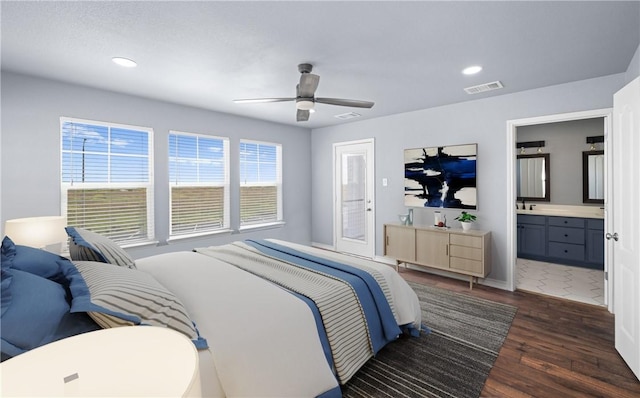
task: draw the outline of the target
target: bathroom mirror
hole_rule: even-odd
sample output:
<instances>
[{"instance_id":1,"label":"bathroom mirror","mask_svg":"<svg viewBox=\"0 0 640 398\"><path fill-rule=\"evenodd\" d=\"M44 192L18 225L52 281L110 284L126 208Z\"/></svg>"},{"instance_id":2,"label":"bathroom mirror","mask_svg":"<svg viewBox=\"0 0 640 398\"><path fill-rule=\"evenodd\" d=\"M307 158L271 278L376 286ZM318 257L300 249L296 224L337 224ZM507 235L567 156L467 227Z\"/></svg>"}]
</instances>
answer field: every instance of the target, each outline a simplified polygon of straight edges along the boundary
<instances>
[{"instance_id":1,"label":"bathroom mirror","mask_svg":"<svg viewBox=\"0 0 640 398\"><path fill-rule=\"evenodd\" d=\"M516 167L517 179L517 201L539 201L550 202L550 191L549 154L533 154L531 155L518 155Z\"/></svg>"},{"instance_id":2,"label":"bathroom mirror","mask_svg":"<svg viewBox=\"0 0 640 398\"><path fill-rule=\"evenodd\" d=\"M587 151L583 152L583 203L595 203L604 204L604 151L600 150L595 151Z\"/></svg>"}]
</instances>

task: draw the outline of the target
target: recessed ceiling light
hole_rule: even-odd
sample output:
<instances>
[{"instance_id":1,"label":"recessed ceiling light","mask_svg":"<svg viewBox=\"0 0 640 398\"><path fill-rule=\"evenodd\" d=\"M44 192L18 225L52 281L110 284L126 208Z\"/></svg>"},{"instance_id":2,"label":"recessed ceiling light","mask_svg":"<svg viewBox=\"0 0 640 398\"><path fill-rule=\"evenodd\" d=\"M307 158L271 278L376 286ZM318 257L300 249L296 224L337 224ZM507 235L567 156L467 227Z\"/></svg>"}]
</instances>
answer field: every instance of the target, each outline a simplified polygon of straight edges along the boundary
<instances>
[{"instance_id":1,"label":"recessed ceiling light","mask_svg":"<svg viewBox=\"0 0 640 398\"><path fill-rule=\"evenodd\" d=\"M126 58L120 57L113 57L112 60L115 63L120 66L131 68L136 67L137 63L134 61Z\"/></svg>"},{"instance_id":2,"label":"recessed ceiling light","mask_svg":"<svg viewBox=\"0 0 640 398\"><path fill-rule=\"evenodd\" d=\"M477 66L472 66L465 68L462 72L463 74L468 75L472 75L477 73L481 71L483 67L475 65Z\"/></svg>"}]
</instances>

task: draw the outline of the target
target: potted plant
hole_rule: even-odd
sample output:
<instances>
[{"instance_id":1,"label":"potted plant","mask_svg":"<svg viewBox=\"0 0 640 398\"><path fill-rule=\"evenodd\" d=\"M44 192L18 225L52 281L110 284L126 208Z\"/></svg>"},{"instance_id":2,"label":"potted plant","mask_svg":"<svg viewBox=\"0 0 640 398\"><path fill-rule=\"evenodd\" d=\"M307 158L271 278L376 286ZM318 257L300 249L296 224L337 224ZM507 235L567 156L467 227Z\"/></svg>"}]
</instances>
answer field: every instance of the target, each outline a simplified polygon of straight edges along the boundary
<instances>
[{"instance_id":1,"label":"potted plant","mask_svg":"<svg viewBox=\"0 0 640 398\"><path fill-rule=\"evenodd\" d=\"M460 215L455 218L455 220L460 221L463 230L468 230L471 228L471 224L475 221L477 217L476 216L465 211L462 211Z\"/></svg>"}]
</instances>

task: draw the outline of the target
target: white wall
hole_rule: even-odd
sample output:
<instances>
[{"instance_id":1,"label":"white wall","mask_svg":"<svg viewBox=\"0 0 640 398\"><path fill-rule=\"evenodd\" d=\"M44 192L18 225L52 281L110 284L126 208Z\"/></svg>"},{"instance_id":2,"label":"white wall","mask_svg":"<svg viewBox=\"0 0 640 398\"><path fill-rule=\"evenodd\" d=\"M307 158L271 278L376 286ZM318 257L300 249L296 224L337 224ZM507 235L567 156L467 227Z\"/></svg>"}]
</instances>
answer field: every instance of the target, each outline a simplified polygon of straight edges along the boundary
<instances>
[{"instance_id":1,"label":"white wall","mask_svg":"<svg viewBox=\"0 0 640 398\"><path fill-rule=\"evenodd\" d=\"M512 154L512 149L506 147L507 132L506 123L510 120L561 113L607 108L612 106L612 94L624 85L625 73L609 76L450 105L418 111L313 130L312 135L312 198L313 203L312 222L312 242L331 246L333 242L333 219L327 215L332 214L332 143L373 137L375 141L376 175L376 255L383 255L383 223L398 222L398 214L407 213L403 203L403 149L408 148L478 143L477 173L478 195L478 221L475 228L492 231L493 270L489 276L497 286L506 282L508 265L512 260L507 257L507 212L515 210L515 204L507 203L506 165ZM433 220L433 209L424 208L414 212L415 223L427 225ZM446 209L444 213L450 221L458 214L458 210ZM388 187L382 187L381 178L388 178Z\"/></svg>"},{"instance_id":2,"label":"white wall","mask_svg":"<svg viewBox=\"0 0 640 398\"><path fill-rule=\"evenodd\" d=\"M272 237L310 244L310 184L311 166L309 160L311 144L309 129L267 122L79 86L2 71L1 107L2 112L1 163L1 220L3 229L5 219L60 214L60 116L148 127L154 128L154 157L156 238L162 243L168 238L169 222L169 194L167 157L168 149L167 134L172 129L182 131L230 137L231 157L231 225L234 229L238 224L238 176L237 172L239 140L243 138L282 143L283 152L283 195L285 227L256 232L178 241L166 246L128 249L136 258L167 251L184 250L248 238Z\"/></svg>"}]
</instances>

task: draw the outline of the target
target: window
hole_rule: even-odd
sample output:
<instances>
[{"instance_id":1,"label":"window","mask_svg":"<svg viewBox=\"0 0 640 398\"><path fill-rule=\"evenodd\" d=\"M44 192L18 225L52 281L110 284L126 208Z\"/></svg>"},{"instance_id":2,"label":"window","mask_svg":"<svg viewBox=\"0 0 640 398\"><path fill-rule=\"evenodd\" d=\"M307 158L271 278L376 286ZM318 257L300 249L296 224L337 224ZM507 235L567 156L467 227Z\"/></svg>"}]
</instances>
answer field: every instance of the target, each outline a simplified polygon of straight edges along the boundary
<instances>
[{"instance_id":1,"label":"window","mask_svg":"<svg viewBox=\"0 0 640 398\"><path fill-rule=\"evenodd\" d=\"M229 183L228 160L229 146L228 139L180 132L169 132L169 166L170 188L170 233L171 237L199 235L229 228Z\"/></svg>"},{"instance_id":2,"label":"window","mask_svg":"<svg viewBox=\"0 0 640 398\"><path fill-rule=\"evenodd\" d=\"M61 171L62 213L66 215L68 225L85 228L108 237L123 245L151 241L154 237L153 212L153 159L151 154L153 129L65 118L61 118Z\"/></svg>"},{"instance_id":3,"label":"window","mask_svg":"<svg viewBox=\"0 0 640 398\"><path fill-rule=\"evenodd\" d=\"M240 227L257 226L264 224L270 224L282 221L282 206L281 145L277 144L247 141L241 139L240 146Z\"/></svg>"}]
</instances>

